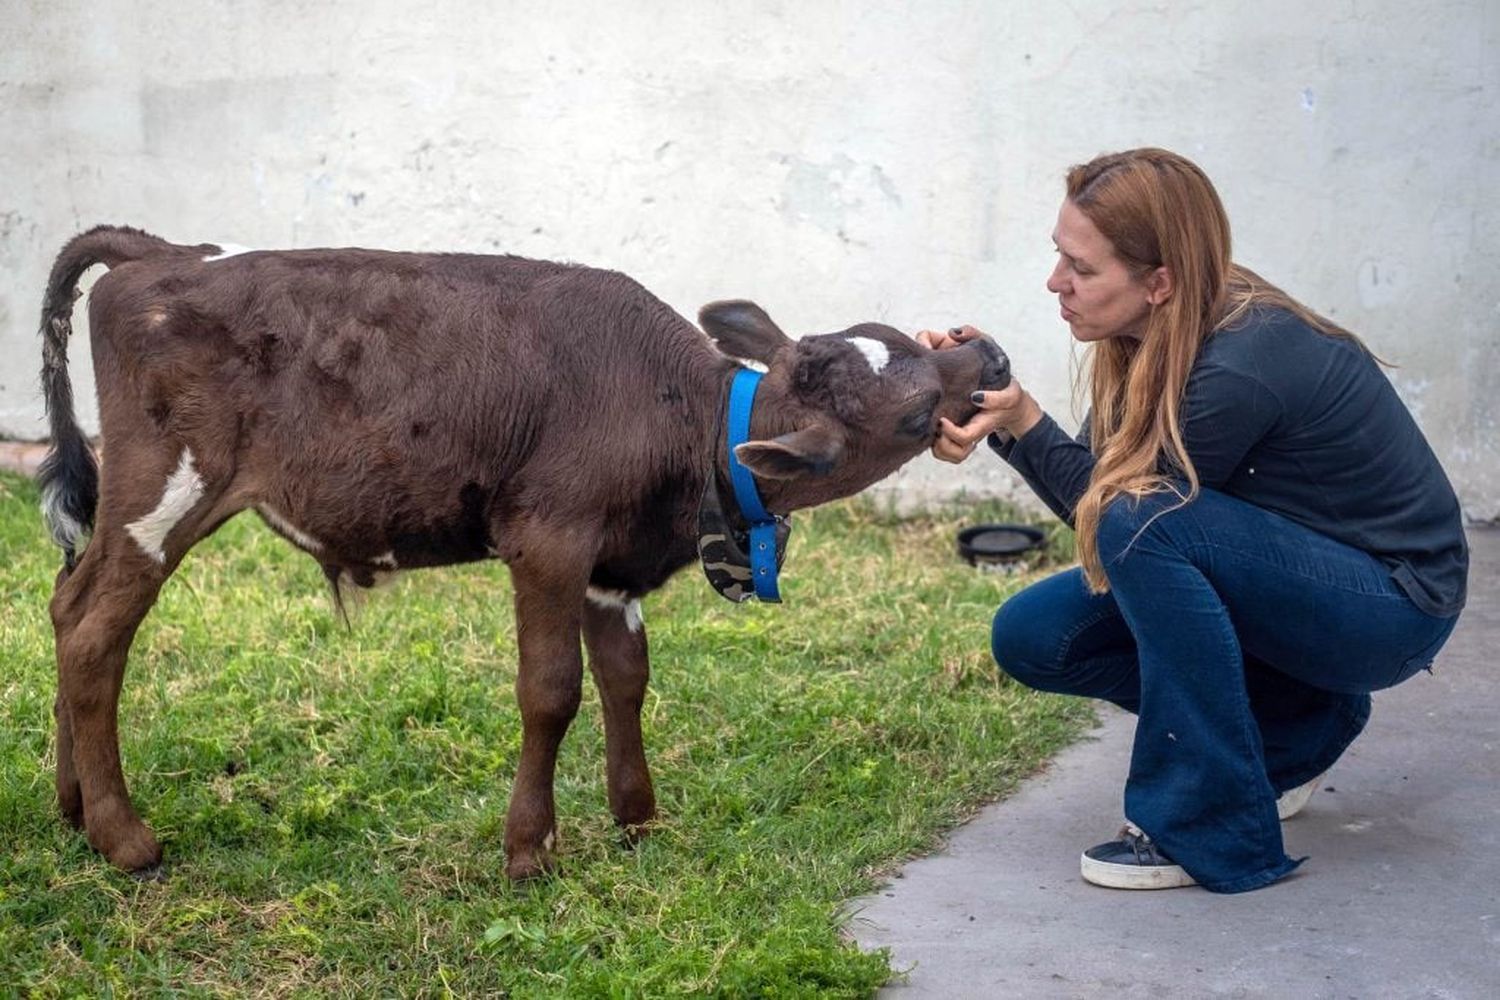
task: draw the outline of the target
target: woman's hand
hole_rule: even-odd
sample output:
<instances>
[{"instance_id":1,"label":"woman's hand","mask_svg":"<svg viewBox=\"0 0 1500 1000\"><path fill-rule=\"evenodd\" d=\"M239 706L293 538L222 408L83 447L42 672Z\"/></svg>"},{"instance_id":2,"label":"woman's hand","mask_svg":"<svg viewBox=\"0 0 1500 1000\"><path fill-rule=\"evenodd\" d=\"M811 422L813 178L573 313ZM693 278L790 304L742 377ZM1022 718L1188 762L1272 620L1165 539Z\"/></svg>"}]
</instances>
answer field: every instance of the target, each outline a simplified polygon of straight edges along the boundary
<instances>
[{"instance_id":1,"label":"woman's hand","mask_svg":"<svg viewBox=\"0 0 1500 1000\"><path fill-rule=\"evenodd\" d=\"M919 331L915 336L915 340L927 347L936 350L943 350L958 346L969 341L983 336L982 332L973 326L966 325L953 328L945 332L929 330Z\"/></svg>"},{"instance_id":2,"label":"woman's hand","mask_svg":"<svg viewBox=\"0 0 1500 1000\"><path fill-rule=\"evenodd\" d=\"M979 442L993 432L1002 432L1018 439L1038 423L1043 415L1041 408L1014 377L1004 389L974 392L970 398L980 410L961 427L945 417L940 420L939 436L932 449L935 458L955 464L960 463L971 454Z\"/></svg>"},{"instance_id":3,"label":"woman's hand","mask_svg":"<svg viewBox=\"0 0 1500 1000\"><path fill-rule=\"evenodd\" d=\"M1038 423L1044 411L1013 377L1005 389L974 392L971 399L980 410L961 427L946 418L941 419L939 436L932 449L935 458L955 464L961 463L973 452L979 442L993 432L1002 432L1018 439ZM985 335L970 324L945 331L922 330L915 335L916 342L935 350L944 350L958 346Z\"/></svg>"}]
</instances>

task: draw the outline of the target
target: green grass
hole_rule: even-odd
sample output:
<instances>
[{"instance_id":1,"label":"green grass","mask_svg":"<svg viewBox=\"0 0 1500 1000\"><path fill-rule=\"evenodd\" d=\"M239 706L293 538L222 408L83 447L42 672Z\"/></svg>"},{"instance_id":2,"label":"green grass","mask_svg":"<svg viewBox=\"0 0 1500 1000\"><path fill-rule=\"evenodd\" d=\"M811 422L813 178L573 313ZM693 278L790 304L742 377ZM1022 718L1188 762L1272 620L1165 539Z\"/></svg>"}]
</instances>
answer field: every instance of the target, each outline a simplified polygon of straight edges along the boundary
<instances>
[{"instance_id":1,"label":"green grass","mask_svg":"<svg viewBox=\"0 0 1500 1000\"><path fill-rule=\"evenodd\" d=\"M655 662L643 723L662 816L656 832L633 851L622 846L604 802L602 726L592 685L560 754L557 787L562 875L517 888L502 877L503 814L522 735L513 693L516 655L508 577L499 564L408 574L368 597L347 631L336 619L319 569L249 517L239 517L194 551L169 583L135 641L121 706L122 753L135 804L165 844L167 880L142 884L104 864L56 814L52 786L53 643L46 607L60 557L43 536L29 480L0 478L0 995L403 996L866 996L890 975L885 954L863 954L841 933L841 904L1035 769L1084 724L1087 708L998 679L986 649L989 615L1023 577L977 572L955 558L952 537L959 524L999 513L994 506L904 520L859 500L797 516L779 607L728 605L690 568L644 604ZM1067 559L1066 540L1054 537L1049 560Z\"/></svg>"}]
</instances>

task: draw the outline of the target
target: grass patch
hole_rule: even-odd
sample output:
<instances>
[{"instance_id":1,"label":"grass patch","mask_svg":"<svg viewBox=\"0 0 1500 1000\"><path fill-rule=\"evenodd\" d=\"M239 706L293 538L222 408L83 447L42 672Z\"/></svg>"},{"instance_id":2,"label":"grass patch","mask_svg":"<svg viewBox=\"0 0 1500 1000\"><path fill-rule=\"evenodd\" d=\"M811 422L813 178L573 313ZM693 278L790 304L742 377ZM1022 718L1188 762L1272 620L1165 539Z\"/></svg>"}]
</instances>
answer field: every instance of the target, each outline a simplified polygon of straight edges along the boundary
<instances>
[{"instance_id":1,"label":"grass patch","mask_svg":"<svg viewBox=\"0 0 1500 1000\"><path fill-rule=\"evenodd\" d=\"M107 866L57 817L52 794L54 665L47 602L60 556L44 539L31 481L0 474L0 994L44 996L170 994L209 996L866 996L888 977L886 956L862 953L840 935L839 905L1036 768L1088 718L1082 702L1035 694L997 677L987 650L990 613L1024 578L978 572L956 560L952 535L961 524L1006 515L993 505L907 519L858 500L798 515L779 608L724 603L691 567L644 604L655 662L643 722L662 817L656 833L633 851L621 847L604 800L602 724L592 684L562 750L556 782L563 876L516 889L501 876L504 810L521 738L513 690L516 654L508 576L498 564L410 574L369 597L347 632L337 622L319 569L249 517L239 517L189 555L137 635L121 703L122 753L134 800L167 851L167 881L141 884ZM1071 556L1058 538L1049 558Z\"/></svg>"}]
</instances>

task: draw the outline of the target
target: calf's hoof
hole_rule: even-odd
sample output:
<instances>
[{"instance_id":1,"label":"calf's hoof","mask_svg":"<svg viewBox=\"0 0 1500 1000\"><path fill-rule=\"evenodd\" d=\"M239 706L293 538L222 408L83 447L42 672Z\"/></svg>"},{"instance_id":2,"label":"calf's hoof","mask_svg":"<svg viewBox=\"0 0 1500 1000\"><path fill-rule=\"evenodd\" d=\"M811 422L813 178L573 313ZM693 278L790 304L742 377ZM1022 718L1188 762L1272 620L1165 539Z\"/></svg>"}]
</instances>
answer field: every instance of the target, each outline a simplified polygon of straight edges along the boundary
<instances>
[{"instance_id":1,"label":"calf's hoof","mask_svg":"<svg viewBox=\"0 0 1500 1000\"><path fill-rule=\"evenodd\" d=\"M652 832L652 822L648 820L640 823L617 823L620 833L621 844L627 849L633 849Z\"/></svg>"},{"instance_id":2,"label":"calf's hoof","mask_svg":"<svg viewBox=\"0 0 1500 1000\"><path fill-rule=\"evenodd\" d=\"M149 828L135 816L132 808L118 800L109 800L96 809L88 809L85 817L88 842L113 865L128 872L142 872L159 867L163 855L160 846Z\"/></svg>"},{"instance_id":3,"label":"calf's hoof","mask_svg":"<svg viewBox=\"0 0 1500 1000\"><path fill-rule=\"evenodd\" d=\"M544 846L507 848L507 863L505 869L506 877L512 881L521 882L560 873L560 867L550 848L554 842L554 837L549 835Z\"/></svg>"},{"instance_id":4,"label":"calf's hoof","mask_svg":"<svg viewBox=\"0 0 1500 1000\"><path fill-rule=\"evenodd\" d=\"M544 876L560 874L561 869L555 858L550 852L540 850L527 854L509 855L505 870L506 878L516 882L524 882L540 878Z\"/></svg>"}]
</instances>

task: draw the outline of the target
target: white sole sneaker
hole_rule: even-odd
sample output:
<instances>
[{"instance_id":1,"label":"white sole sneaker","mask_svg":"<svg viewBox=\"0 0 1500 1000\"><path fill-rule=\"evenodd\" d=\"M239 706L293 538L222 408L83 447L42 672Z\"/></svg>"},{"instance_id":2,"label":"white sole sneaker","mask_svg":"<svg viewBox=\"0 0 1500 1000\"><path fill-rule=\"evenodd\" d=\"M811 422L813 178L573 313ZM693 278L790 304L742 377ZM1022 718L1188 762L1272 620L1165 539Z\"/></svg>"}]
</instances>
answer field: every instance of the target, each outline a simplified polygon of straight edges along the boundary
<instances>
[{"instance_id":1,"label":"white sole sneaker","mask_svg":"<svg viewBox=\"0 0 1500 1000\"><path fill-rule=\"evenodd\" d=\"M1277 800L1277 807L1278 819L1284 821L1296 815L1303 810L1321 783L1327 772L1313 778L1305 783L1282 793Z\"/></svg>"},{"instance_id":2,"label":"white sole sneaker","mask_svg":"<svg viewBox=\"0 0 1500 1000\"><path fill-rule=\"evenodd\" d=\"M1102 887L1138 890L1168 889L1196 885L1195 880L1181 867L1159 853L1151 839L1128 821L1117 840L1097 845L1081 854L1080 873L1085 881Z\"/></svg>"},{"instance_id":3,"label":"white sole sneaker","mask_svg":"<svg viewBox=\"0 0 1500 1000\"><path fill-rule=\"evenodd\" d=\"M1153 890L1192 886L1196 884L1195 880L1179 865L1157 865L1147 866L1109 863L1091 858L1086 853L1081 856L1081 875L1086 882L1103 887L1136 890Z\"/></svg>"}]
</instances>

